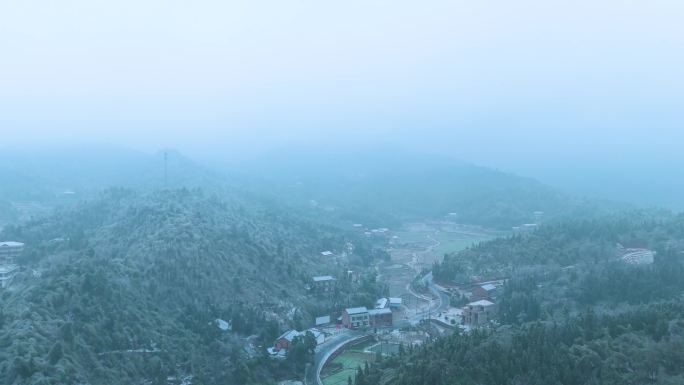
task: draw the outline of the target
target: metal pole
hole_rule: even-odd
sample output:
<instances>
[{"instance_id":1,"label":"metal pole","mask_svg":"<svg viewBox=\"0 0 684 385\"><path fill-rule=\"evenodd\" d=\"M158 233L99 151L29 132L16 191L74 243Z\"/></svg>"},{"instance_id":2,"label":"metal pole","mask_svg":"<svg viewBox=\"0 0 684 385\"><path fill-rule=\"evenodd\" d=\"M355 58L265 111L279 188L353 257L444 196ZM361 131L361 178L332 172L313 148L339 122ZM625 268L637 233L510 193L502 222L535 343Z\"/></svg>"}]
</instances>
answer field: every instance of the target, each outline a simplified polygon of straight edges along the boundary
<instances>
[{"instance_id":1,"label":"metal pole","mask_svg":"<svg viewBox=\"0 0 684 385\"><path fill-rule=\"evenodd\" d=\"M164 155L164 187L165 189L168 188L168 154L165 150Z\"/></svg>"}]
</instances>

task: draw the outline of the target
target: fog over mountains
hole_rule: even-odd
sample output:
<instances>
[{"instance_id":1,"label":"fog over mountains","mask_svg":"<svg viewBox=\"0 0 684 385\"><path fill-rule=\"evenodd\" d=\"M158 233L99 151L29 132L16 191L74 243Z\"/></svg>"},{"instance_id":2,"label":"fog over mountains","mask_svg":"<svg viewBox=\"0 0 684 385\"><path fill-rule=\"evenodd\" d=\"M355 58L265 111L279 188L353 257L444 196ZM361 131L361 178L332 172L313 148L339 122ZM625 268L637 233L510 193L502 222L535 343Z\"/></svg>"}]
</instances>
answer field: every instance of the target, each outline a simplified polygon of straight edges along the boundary
<instances>
[{"instance_id":1,"label":"fog over mountains","mask_svg":"<svg viewBox=\"0 0 684 385\"><path fill-rule=\"evenodd\" d=\"M6 150L0 155L2 171L6 181L0 189L0 199L7 201L50 200L56 203L75 196L79 199L95 197L107 187L150 188L200 187L211 190L231 188L254 193L297 206L318 205L406 220L428 217L438 218L453 212L461 222L504 228L533 221L531 212L544 211L548 218L577 211L592 215L627 205L592 199L567 193L532 179L478 166L444 156L412 154L396 148L380 147L354 151L329 151L306 149L273 151L262 157L239 163L205 166L174 150L164 150L151 154L114 147L93 147L53 148L31 152Z\"/></svg>"}]
</instances>

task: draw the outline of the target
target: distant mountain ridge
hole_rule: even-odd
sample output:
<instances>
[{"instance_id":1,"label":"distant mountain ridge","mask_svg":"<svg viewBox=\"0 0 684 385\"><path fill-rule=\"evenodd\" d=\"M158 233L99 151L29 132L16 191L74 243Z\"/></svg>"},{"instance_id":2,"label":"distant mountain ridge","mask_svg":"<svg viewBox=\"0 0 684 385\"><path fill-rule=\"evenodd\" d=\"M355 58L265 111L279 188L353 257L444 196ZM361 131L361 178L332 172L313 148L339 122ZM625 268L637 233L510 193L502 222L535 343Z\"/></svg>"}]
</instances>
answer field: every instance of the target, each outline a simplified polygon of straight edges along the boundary
<instances>
[{"instance_id":1,"label":"distant mountain ridge","mask_svg":"<svg viewBox=\"0 0 684 385\"><path fill-rule=\"evenodd\" d=\"M108 187L159 188L195 187L215 184L221 178L217 173L198 164L174 150L164 150L151 154L114 147L102 146L86 147L9 150L0 151L0 173L9 178L0 187L0 198L22 200L33 198L48 198L68 190L83 195L96 195ZM168 163L165 173L165 155Z\"/></svg>"},{"instance_id":2,"label":"distant mountain ridge","mask_svg":"<svg viewBox=\"0 0 684 385\"><path fill-rule=\"evenodd\" d=\"M534 221L534 211L544 211L546 219L577 214L594 215L624 207L617 204L589 201L566 194L535 180L471 164L447 157L413 154L388 150L364 151L326 151L278 152L245 166L244 172L271 182L271 193L302 204L312 200L324 205L342 207L353 212L380 213L393 216L400 221L444 218L449 212L458 222L501 228L506 228Z\"/></svg>"},{"instance_id":3,"label":"distant mountain ridge","mask_svg":"<svg viewBox=\"0 0 684 385\"><path fill-rule=\"evenodd\" d=\"M0 155L0 173L6 177L0 188L0 218L16 216L7 202L26 200L50 201L60 205L65 191L75 192L71 200L89 199L109 187L126 187L145 190L164 188L201 187L206 190L219 191L231 188L276 200L295 209L307 209L313 205L329 211L339 220L386 226L398 225L407 220L440 219L451 213L450 218L462 223L505 229L533 221L533 211L544 211L546 219L575 215L598 215L625 207L610 203L585 200L566 194L532 179L474 165L447 157L413 154L385 148L343 149L291 149L273 152L262 157L228 167L211 168L202 165L173 150L162 151L152 154L110 147L24 151L3 151ZM165 178L164 156L169 160Z\"/></svg>"}]
</instances>

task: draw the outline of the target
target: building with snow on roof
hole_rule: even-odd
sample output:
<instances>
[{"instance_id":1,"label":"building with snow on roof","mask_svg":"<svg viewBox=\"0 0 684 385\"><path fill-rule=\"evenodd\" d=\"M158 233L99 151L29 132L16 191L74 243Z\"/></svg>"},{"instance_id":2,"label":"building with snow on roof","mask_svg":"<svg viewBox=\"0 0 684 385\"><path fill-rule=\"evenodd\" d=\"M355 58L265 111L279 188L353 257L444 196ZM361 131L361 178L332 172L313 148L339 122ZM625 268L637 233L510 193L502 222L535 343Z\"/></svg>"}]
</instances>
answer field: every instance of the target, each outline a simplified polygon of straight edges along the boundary
<instances>
[{"instance_id":1,"label":"building with snow on roof","mask_svg":"<svg viewBox=\"0 0 684 385\"><path fill-rule=\"evenodd\" d=\"M492 298L496 291L498 287L491 283L487 283L480 285L476 286L471 290L472 298L477 300L478 298L483 299Z\"/></svg>"},{"instance_id":2,"label":"building with snow on roof","mask_svg":"<svg viewBox=\"0 0 684 385\"><path fill-rule=\"evenodd\" d=\"M477 327L482 326L490 322L495 316L497 311L497 307L493 302L486 300L481 300L472 302L463 307L462 318L462 324L472 327Z\"/></svg>"},{"instance_id":3,"label":"building with snow on roof","mask_svg":"<svg viewBox=\"0 0 684 385\"><path fill-rule=\"evenodd\" d=\"M0 242L0 288L7 288L16 274L19 268L14 262L16 257L20 256L24 248L24 244L20 242L8 241Z\"/></svg>"},{"instance_id":4,"label":"building with snow on roof","mask_svg":"<svg viewBox=\"0 0 684 385\"><path fill-rule=\"evenodd\" d=\"M398 309L402 307L403 300L399 297L391 297L388 299L389 303L389 307L392 309Z\"/></svg>"},{"instance_id":5,"label":"building with snow on roof","mask_svg":"<svg viewBox=\"0 0 684 385\"><path fill-rule=\"evenodd\" d=\"M369 315L367 307L356 307L354 308L348 308L343 311L342 316L342 324L346 327L350 329L357 329L370 326Z\"/></svg>"},{"instance_id":6,"label":"building with snow on roof","mask_svg":"<svg viewBox=\"0 0 684 385\"><path fill-rule=\"evenodd\" d=\"M0 242L0 265L13 264L16 258L22 254L24 248L24 244L20 242L8 241Z\"/></svg>"},{"instance_id":7,"label":"building with snow on roof","mask_svg":"<svg viewBox=\"0 0 684 385\"><path fill-rule=\"evenodd\" d=\"M337 279L329 275L325 275L323 276L316 276L312 277L311 286L314 291L319 292L329 292L333 290Z\"/></svg>"}]
</instances>

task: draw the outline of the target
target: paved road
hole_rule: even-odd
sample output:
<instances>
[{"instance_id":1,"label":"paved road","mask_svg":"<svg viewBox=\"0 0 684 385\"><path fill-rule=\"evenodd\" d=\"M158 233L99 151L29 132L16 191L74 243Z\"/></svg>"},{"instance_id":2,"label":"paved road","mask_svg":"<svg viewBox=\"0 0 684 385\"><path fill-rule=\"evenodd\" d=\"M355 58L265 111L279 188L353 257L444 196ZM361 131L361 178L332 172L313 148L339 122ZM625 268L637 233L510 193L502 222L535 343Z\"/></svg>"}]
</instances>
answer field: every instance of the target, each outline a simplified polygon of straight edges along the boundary
<instances>
[{"instance_id":1,"label":"paved road","mask_svg":"<svg viewBox=\"0 0 684 385\"><path fill-rule=\"evenodd\" d=\"M439 312L443 312L447 310L449 306L450 302L450 298L448 294L443 289L433 282L433 276L432 271L426 275L427 283L428 287L433 294L439 298L438 306L433 311Z\"/></svg>"},{"instance_id":2,"label":"paved road","mask_svg":"<svg viewBox=\"0 0 684 385\"><path fill-rule=\"evenodd\" d=\"M343 328L339 334L332 337L324 343L316 347L314 358L314 364L308 366L305 375L305 385L323 385L320 374L324 364L332 354L336 352L339 348L353 340L372 334L371 332L355 331L344 329Z\"/></svg>"}]
</instances>

